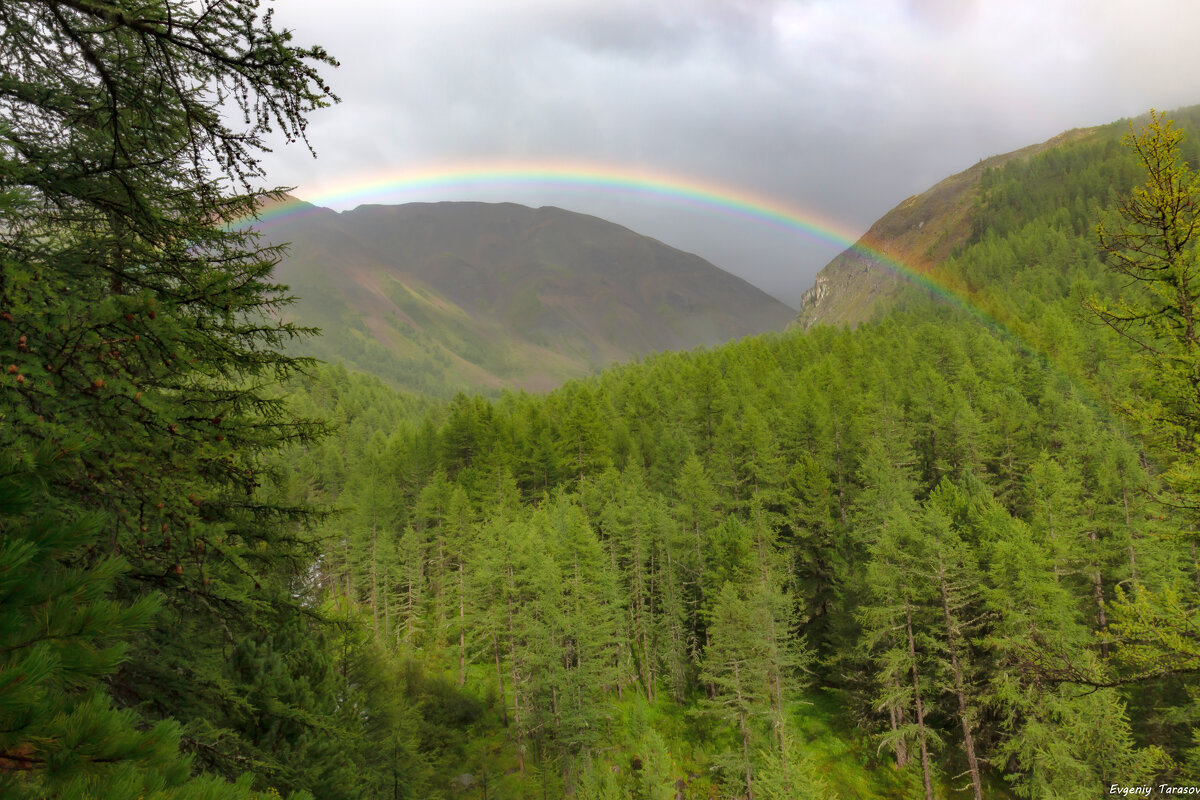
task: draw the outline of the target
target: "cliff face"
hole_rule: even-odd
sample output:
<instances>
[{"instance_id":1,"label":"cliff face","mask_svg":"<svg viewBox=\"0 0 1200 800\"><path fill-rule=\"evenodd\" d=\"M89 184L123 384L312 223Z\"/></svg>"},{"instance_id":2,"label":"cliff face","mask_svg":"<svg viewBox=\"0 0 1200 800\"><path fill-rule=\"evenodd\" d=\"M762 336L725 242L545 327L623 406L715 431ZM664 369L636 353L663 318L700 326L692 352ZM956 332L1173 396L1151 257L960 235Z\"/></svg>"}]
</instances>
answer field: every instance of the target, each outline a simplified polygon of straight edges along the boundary
<instances>
[{"instance_id":1,"label":"cliff face","mask_svg":"<svg viewBox=\"0 0 1200 800\"><path fill-rule=\"evenodd\" d=\"M980 179L986 170L998 167L1013 159L1028 158L1047 149L1093 136L1098 128L1068 131L1040 144L989 158L940 182L922 194L909 197L877 221L856 244L839 255L818 273L815 283L802 297L799 312L792 325L806 329L819 324L856 326L887 306L896 296L904 278L892 267L873 254L878 253L910 270L924 273L950 255L971 237L973 211L979 198Z\"/></svg>"}]
</instances>

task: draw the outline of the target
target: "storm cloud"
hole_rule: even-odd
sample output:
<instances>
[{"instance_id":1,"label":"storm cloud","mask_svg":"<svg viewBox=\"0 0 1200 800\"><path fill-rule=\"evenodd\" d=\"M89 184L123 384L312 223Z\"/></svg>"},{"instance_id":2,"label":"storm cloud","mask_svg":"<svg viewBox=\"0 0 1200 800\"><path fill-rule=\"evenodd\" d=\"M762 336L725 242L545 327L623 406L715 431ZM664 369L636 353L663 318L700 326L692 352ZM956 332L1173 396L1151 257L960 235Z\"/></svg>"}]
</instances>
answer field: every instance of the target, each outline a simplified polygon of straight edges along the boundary
<instances>
[{"instance_id":1,"label":"storm cloud","mask_svg":"<svg viewBox=\"0 0 1200 800\"><path fill-rule=\"evenodd\" d=\"M1190 39L1200 26L1200 5L1176 0L840 0L675 0L658 4L628 0L443 0L437 3L291 0L277 5L277 20L303 43L320 43L343 63L327 77L344 102L314 115L308 132L319 159L298 147L279 147L265 161L271 183L297 186L296 195L320 201L324 192L375 177L467 162L567 160L665 172L741 190L834 220L839 228L857 234L897 203L985 157L1047 139L1063 130L1200 102L1200 51ZM558 187L511 186L469 190L434 188L375 199L384 202L472 199L553 205L598 215L702 256L793 304L839 246L816 238L665 200Z\"/></svg>"}]
</instances>

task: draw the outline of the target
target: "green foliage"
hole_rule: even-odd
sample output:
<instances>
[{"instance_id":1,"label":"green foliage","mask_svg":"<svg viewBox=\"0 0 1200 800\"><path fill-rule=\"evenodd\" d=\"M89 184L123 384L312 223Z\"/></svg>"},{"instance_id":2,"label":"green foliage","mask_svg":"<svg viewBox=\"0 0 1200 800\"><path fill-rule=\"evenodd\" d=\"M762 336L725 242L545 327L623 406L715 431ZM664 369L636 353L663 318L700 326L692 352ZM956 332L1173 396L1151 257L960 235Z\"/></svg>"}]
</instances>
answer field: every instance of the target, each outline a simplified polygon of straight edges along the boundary
<instances>
[{"instance_id":1,"label":"green foliage","mask_svg":"<svg viewBox=\"0 0 1200 800\"><path fill-rule=\"evenodd\" d=\"M456 396L442 405L403 396L340 366L311 369L279 350L298 331L271 316L287 299L269 277L277 252L222 224L252 210L262 193L226 194L227 180L257 179L254 154L272 123L299 136L305 113L332 99L312 68L325 54L295 48L247 3L223 3L209 16L159 3L133 8L41 2L2 8L8 115L0 129L0 325L7 390L0 397L0 788L19 796L232 797L284 793L325 797L709 797L963 795L992 795L1098 797L1112 784L1186 775L1194 762L1191 618L1199 560L1183 529L1191 520L1196 384L1191 328L1194 183L1172 128L1153 116L1150 133L1131 138L1151 166L1152 183L1119 208L1127 226L1102 228L1102 241L1122 273L1146 285L1098 313L1146 348L1145 370L1124 370L1132 349L1080 324L1079 302L1115 286L1084 239L1097 209L1129 174L1129 158L1103 136L987 174L974 239L938 270L1020 338L914 295L870 327L757 337L710 351L661 354L545 395ZM250 132L227 130L208 90L220 84L247 107ZM1100 398L1140 409L1136 441L1106 413ZM210 35L233 28L248 39L240 62ZM1159 694L1120 689L1128 673L1157 677ZM440 332L485 359L490 345L456 329ZM394 297L417 314L417 296Z\"/></svg>"},{"instance_id":2,"label":"green foliage","mask_svg":"<svg viewBox=\"0 0 1200 800\"><path fill-rule=\"evenodd\" d=\"M6 456L0 466L0 731L0 792L11 798L180 798L248 797L248 785L191 779L188 759L179 754L180 726L167 720L147 728L131 711L117 709L102 684L128 655L128 639L149 625L160 604L154 596L127 603L110 599L115 580L130 567L114 555L81 567L80 558L103 527L100 515L75 516L51 493L52 480L79 455L78 451L42 448L21 464Z\"/></svg>"},{"instance_id":3,"label":"green foliage","mask_svg":"<svg viewBox=\"0 0 1200 800\"><path fill-rule=\"evenodd\" d=\"M1098 240L1112 270L1130 283L1114 303L1092 298L1088 307L1110 326L1134 341L1141 356L1144 391L1127 410L1145 436L1170 459L1163 478L1178 502L1195 507L1192 497L1200 487L1200 477L1196 472L1196 439L1200 431L1200 334L1195 317L1200 296L1199 220L1200 180L1180 154L1183 132L1159 114L1153 113L1144 131L1129 133L1124 140L1146 171L1145 183L1117 199L1116 222L1101 221L1097 229Z\"/></svg>"},{"instance_id":4,"label":"green foliage","mask_svg":"<svg viewBox=\"0 0 1200 800\"><path fill-rule=\"evenodd\" d=\"M1144 170L1144 183L1116 199L1116 212L1097 227L1097 234L1111 270L1126 281L1114 300L1089 299L1089 309L1136 347L1140 390L1135 402L1123 403L1123 410L1141 435L1144 446L1164 467L1157 483L1167 541L1182 542L1191 550L1162 581L1146 582L1135 562L1136 550L1132 535L1129 543L1131 584L1118 588L1111 610L1111 636L1121 680L1170 692L1177 707L1159 727L1183 729L1164 742L1178 747L1182 732L1194 739L1197 721L1195 673L1198 667L1192 622L1198 602L1195 529L1198 479L1196 442L1200 429L1200 347L1194 320L1200 285L1198 275L1197 202L1200 198L1200 182L1185 151L1183 131L1162 115L1153 112L1142 130L1131 128L1124 141ZM1195 775L1194 749L1178 753L1184 774Z\"/></svg>"},{"instance_id":5,"label":"green foliage","mask_svg":"<svg viewBox=\"0 0 1200 800\"><path fill-rule=\"evenodd\" d=\"M1045 762L1037 736L1079 745L1049 756L1061 775L1079 774L1093 793L1113 771L1098 770L1075 734L1104 707L1113 715L1114 764L1160 763L1133 738L1116 694L1084 702L1040 684L1066 661L1104 670L1090 652L1098 626L1092 570L1099 569L1104 592L1129 572L1121 550L1108 548L1111 527L1147 514L1145 495L1121 491L1122 436L1095 408L1073 401L1070 387L993 334L951 317L935 326L901 316L879 327L752 340L711 352L661 356L544 398L508 394L493 402L463 397L426 416L398 411L389 423L396 450L356 479L349 464L341 498L361 497L362 487L389 485L398 498L379 519L381 545L377 574L394 576L376 589L366 568L339 575L341 561L328 558L317 581L368 612L385 603L396 615L381 644L420 655L490 703L486 737L499 736L519 790L576 786L586 796L642 791L624 757L646 731L601 710L614 702L676 703L708 712L688 717L685 733L656 728L676 768L691 762L728 792L778 791L778 780L804 780L804 742L788 745L789 726L806 712L795 704L796 689L813 679L841 687L844 712L881 737L864 750L901 763L900 783L921 786L920 741L927 743L931 788L962 772L966 736L977 750L980 786L991 793L1006 772L1020 788ZM931 402L936 377L914 366L932 357L963 380L956 402ZM739 397L698 415L692 388L697 374L716 376L713 397ZM1146 580L1160 580L1159 545L1146 540L1137 563ZM1050 538L1046 500L1073 509ZM756 428L764 450L724 443ZM539 448L549 456L538 479L523 466ZM344 537L330 555L345 546L365 557L368 540ZM1081 489L1073 489L1059 463L1076 463ZM1087 535L1093 519L1108 521L1095 542ZM1047 722L1033 713L1063 703ZM781 466L761 471L763 451ZM656 447L670 435L683 446Z\"/></svg>"}]
</instances>

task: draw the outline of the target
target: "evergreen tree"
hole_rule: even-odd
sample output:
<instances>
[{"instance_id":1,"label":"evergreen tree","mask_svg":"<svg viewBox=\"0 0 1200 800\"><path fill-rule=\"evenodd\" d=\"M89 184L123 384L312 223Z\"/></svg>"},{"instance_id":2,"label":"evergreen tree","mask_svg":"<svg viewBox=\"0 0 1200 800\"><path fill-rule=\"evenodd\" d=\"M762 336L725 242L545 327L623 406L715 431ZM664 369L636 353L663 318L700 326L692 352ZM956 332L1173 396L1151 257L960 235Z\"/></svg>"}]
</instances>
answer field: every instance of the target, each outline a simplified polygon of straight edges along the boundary
<instances>
[{"instance_id":1,"label":"evergreen tree","mask_svg":"<svg viewBox=\"0 0 1200 800\"><path fill-rule=\"evenodd\" d=\"M1088 304L1098 317L1136 344L1141 357L1143 394L1125 410L1167 466L1161 477L1167 493L1160 499L1175 513L1176 538L1195 540L1195 518L1200 505L1200 466L1196 457L1200 431L1200 334L1195 317L1200 299L1200 179L1181 155L1183 133L1169 120L1154 112L1141 133L1131 129L1123 142L1135 152L1145 172L1145 183L1117 200L1117 220L1104 220L1097 228L1100 246L1114 272L1131 280L1128 288L1114 303L1093 297ZM1128 598L1120 592L1114 610L1114 630L1127 645L1121 655L1138 676L1194 671L1200 663L1189 644L1190 619L1196 600L1196 588L1185 583L1164 589L1157 596Z\"/></svg>"},{"instance_id":2,"label":"evergreen tree","mask_svg":"<svg viewBox=\"0 0 1200 800\"><path fill-rule=\"evenodd\" d=\"M129 567L123 559L113 555L85 567L69 566L95 539L104 521L95 513L74 518L50 492L50 479L79 453L42 448L21 465L5 455L0 461L0 737L0 794L12 798L79 797L114 799L248 797L249 786L190 779L190 760L179 754L179 724L165 720L147 729L130 710L117 710L102 683L128 655L128 637L148 625L161 604L147 596L131 604L110 600L114 579Z\"/></svg>"},{"instance_id":3,"label":"evergreen tree","mask_svg":"<svg viewBox=\"0 0 1200 800\"><path fill-rule=\"evenodd\" d=\"M1123 703L1111 690L1080 692L1074 687L1046 680L1048 676L1070 673L1095 677L1102 669L1090 646L1092 637L1082 623L1079 605L1052 569L1053 557L1045 542L1037 541L1027 526L1014 519L991 498L979 498L970 510L971 523L987 550L988 572L987 606L993 618L984 642L990 652L989 702L998 718L1002 736L997 753L1018 768L1008 776L1019 796L1035 798L1048 796L1093 797L1112 782L1133 783L1149 778L1162 759L1154 748L1139 749L1133 741Z\"/></svg>"},{"instance_id":4,"label":"evergreen tree","mask_svg":"<svg viewBox=\"0 0 1200 800\"><path fill-rule=\"evenodd\" d=\"M619 640L616 578L608 568L606 555L581 510L561 495L540 517L542 532L551 545L561 579L557 599L561 632L558 659L564 669L561 696L554 698L558 711L557 725L559 742L569 755L588 754L605 728L603 693L616 684Z\"/></svg>"},{"instance_id":5,"label":"evergreen tree","mask_svg":"<svg viewBox=\"0 0 1200 800\"><path fill-rule=\"evenodd\" d=\"M855 526L859 528L869 559L862 579L866 592L857 614L863 629L863 648L876 666L876 707L888 713L889 732L883 738L895 754L898 768L908 764L911 742L917 745L927 800L932 800L932 770L930 752L935 736L925 719L931 680L925 672L923 631L928 627L922 614L930 605L930 591L918 573L916 486L909 469L914 460L909 447L896 436L895 428L884 427L890 435L869 444L860 469L864 490L856 502Z\"/></svg>"},{"instance_id":6,"label":"evergreen tree","mask_svg":"<svg viewBox=\"0 0 1200 800\"><path fill-rule=\"evenodd\" d=\"M700 459L693 454L684 462L675 486L676 501L674 506L675 514L680 526L680 535L687 543L682 549L680 557L687 578L686 587L690 658L698 664L703 645L708 641L702 611L706 603L706 582L705 566L711 557L709 551L709 532L715 525L717 505L716 493Z\"/></svg>"},{"instance_id":7,"label":"evergreen tree","mask_svg":"<svg viewBox=\"0 0 1200 800\"><path fill-rule=\"evenodd\" d=\"M1141 134L1131 129L1124 142L1135 152L1146 171L1146 183L1117 199L1118 220L1104 220L1097 227L1098 240L1112 270L1131 281L1129 289L1112 304L1093 297L1089 306L1098 317L1137 344L1142 355L1145 394L1128 410L1153 440L1163 446L1172 459L1164 478L1178 500L1196 507L1190 496L1200 489L1200 477L1194 456L1200 425L1200 333L1196 318L1200 303L1200 179L1181 155L1182 132L1162 116L1154 112Z\"/></svg>"},{"instance_id":8,"label":"evergreen tree","mask_svg":"<svg viewBox=\"0 0 1200 800\"><path fill-rule=\"evenodd\" d=\"M793 501L786 518L787 537L791 546L791 569L795 577L795 593L803 603L801 623L809 642L815 647L826 644L831 626L840 622L830 616L841 595L841 581L848 572L842 533L836 522L836 499L833 485L822 465L810 455L804 454L788 476L787 493Z\"/></svg>"},{"instance_id":9,"label":"evergreen tree","mask_svg":"<svg viewBox=\"0 0 1200 800\"><path fill-rule=\"evenodd\" d=\"M722 721L736 728L738 752L722 754L720 760L730 772L741 780L750 799L754 798L753 758L757 743L756 728L769 713L767 659L760 632L753 627L757 621L751 607L732 583L727 582L716 597L712 615L712 641L705 652L701 678L713 685L713 698L702 702Z\"/></svg>"},{"instance_id":10,"label":"evergreen tree","mask_svg":"<svg viewBox=\"0 0 1200 800\"><path fill-rule=\"evenodd\" d=\"M634 785L630 798L638 800L673 800L677 797L670 755L661 736L654 729L647 729L639 743L638 761L633 775Z\"/></svg>"},{"instance_id":11,"label":"evergreen tree","mask_svg":"<svg viewBox=\"0 0 1200 800\"><path fill-rule=\"evenodd\" d=\"M926 574L935 591L934 603L940 606L942 628L933 634L940 642L942 681L943 691L954 698L953 714L958 720L975 800L982 800L982 775L976 740L980 706L974 684L976 669L972 641L976 639L980 629L980 620L985 612L978 600L979 588L983 582L975 550L965 539L960 530L969 514L970 496L951 483L942 482L927 501L921 523L923 538L920 551L925 561Z\"/></svg>"},{"instance_id":12,"label":"evergreen tree","mask_svg":"<svg viewBox=\"0 0 1200 800\"><path fill-rule=\"evenodd\" d=\"M194 659L190 648L218 648L246 630L270 625L296 605L290 582L314 551L287 521L297 514L260 493L273 449L321 433L321 426L290 417L272 386L301 365L277 349L300 331L271 315L288 299L269 276L279 253L232 224L253 214L267 194L253 185L263 177L257 159L272 129L302 140L307 114L334 99L316 71L331 60L320 48L300 48L249 0L199 6L164 0L136 4L44 1L0 7L0 207L0 355L7 384L0 396L0 450L20 459L36 452L62 450L65 459L48 479L48 496L81 537L44 564L50 582L92 575L128 608L146 612L146 597L159 595L166 610L136 643L141 657L107 678L113 695L152 719L186 718L185 740L203 765L232 776L245 770L247 745L216 721L239 708L237 692L210 658ZM77 735L94 735L109 705L101 676L108 667L83 674L70 691L90 696L70 725ZM121 749L102 756L118 770L138 756ZM36 766L69 781L68 761ZM147 752L164 753L167 739L157 732ZM111 791L135 793L127 781L115 781ZM167 632L162 623L186 620L179 632ZM189 687L183 695L166 688L179 682ZM86 446L62 449L72 439Z\"/></svg>"},{"instance_id":13,"label":"evergreen tree","mask_svg":"<svg viewBox=\"0 0 1200 800\"><path fill-rule=\"evenodd\" d=\"M760 769L757 780L757 792L761 800L790 800L797 797L818 797L829 796L831 791L829 783L814 764L800 752L800 743L793 733L785 731L783 735L782 748L761 752L760 759L763 765Z\"/></svg>"}]
</instances>

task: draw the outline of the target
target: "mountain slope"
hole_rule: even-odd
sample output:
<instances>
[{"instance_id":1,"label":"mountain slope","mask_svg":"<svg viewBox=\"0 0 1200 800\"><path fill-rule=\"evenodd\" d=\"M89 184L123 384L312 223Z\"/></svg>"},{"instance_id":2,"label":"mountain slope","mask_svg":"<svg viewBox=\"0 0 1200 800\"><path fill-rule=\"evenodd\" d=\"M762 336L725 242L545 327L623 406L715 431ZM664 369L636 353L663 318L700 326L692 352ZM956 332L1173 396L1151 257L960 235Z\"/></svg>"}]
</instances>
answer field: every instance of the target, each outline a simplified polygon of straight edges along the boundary
<instances>
[{"instance_id":1,"label":"mountain slope","mask_svg":"<svg viewBox=\"0 0 1200 800\"><path fill-rule=\"evenodd\" d=\"M704 260L597 218L550 207L535 209L508 203L416 203L396 206L368 205L342 214L301 203L302 213L285 214L262 228L269 241L291 242L289 254L277 269L277 277L301 299L288 313L297 322L322 327L324 336L305 345L318 358L343 361L402 386L440 394L462 388L492 389L506 386L542 390L605 365L660 350L689 349L784 327L794 313L787 306Z\"/></svg>"},{"instance_id":2,"label":"mountain slope","mask_svg":"<svg viewBox=\"0 0 1200 800\"><path fill-rule=\"evenodd\" d=\"M975 213L979 203L981 179L987 172L1067 144L1095 139L1108 127L1069 130L1045 142L983 160L966 170L946 178L925 192L908 198L878 220L856 244L839 255L819 272L813 286L803 294L795 324L804 329L820 324L847 325L854 326L870 318L881 308L896 298L904 282L895 270L862 250L878 252L895 262L925 273L966 243L974 230Z\"/></svg>"}]
</instances>

